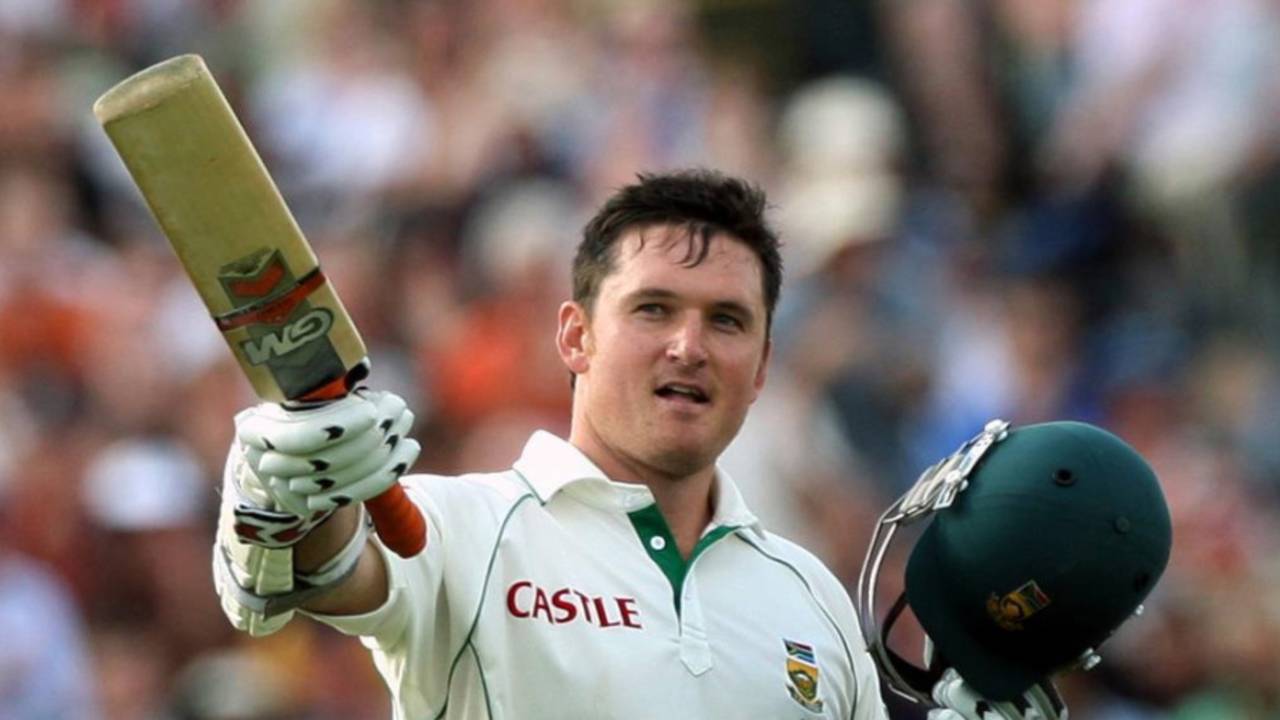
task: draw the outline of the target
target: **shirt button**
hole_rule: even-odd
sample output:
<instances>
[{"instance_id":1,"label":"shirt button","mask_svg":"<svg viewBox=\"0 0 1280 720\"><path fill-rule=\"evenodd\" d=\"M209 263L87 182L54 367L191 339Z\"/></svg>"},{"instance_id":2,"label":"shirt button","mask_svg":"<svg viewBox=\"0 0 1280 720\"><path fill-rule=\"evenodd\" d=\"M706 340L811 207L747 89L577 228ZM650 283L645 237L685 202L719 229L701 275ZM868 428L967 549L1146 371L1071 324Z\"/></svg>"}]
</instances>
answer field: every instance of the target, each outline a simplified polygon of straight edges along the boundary
<instances>
[{"instance_id":1,"label":"shirt button","mask_svg":"<svg viewBox=\"0 0 1280 720\"><path fill-rule=\"evenodd\" d=\"M649 542L650 547L655 551L662 551L666 546L666 542L664 538L660 536L653 536Z\"/></svg>"}]
</instances>

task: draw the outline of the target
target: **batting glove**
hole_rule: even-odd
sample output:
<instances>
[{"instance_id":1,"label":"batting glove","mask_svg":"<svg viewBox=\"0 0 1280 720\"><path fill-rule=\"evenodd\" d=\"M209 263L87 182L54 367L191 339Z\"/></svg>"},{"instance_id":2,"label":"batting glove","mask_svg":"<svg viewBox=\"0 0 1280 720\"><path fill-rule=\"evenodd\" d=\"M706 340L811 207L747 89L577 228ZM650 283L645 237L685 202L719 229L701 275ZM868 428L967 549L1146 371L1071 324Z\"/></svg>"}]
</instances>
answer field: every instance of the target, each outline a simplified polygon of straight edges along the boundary
<instances>
[{"instance_id":1,"label":"batting glove","mask_svg":"<svg viewBox=\"0 0 1280 720\"><path fill-rule=\"evenodd\" d=\"M1044 684L1034 686L1021 697L1009 702L989 702L964 681L955 669L947 669L932 691L933 698L941 709L930 710L927 720L1068 720L1067 710L1050 685Z\"/></svg>"},{"instance_id":2,"label":"batting glove","mask_svg":"<svg viewBox=\"0 0 1280 720\"><path fill-rule=\"evenodd\" d=\"M327 514L345 505L377 497L397 481L415 461L421 449L416 441L406 437L415 418L402 398L392 393L360 389L339 401L308 409L287 409L279 404L264 403L242 412L236 418L237 438L250 472L262 481L277 509L301 518L312 518L318 513Z\"/></svg>"}]
</instances>

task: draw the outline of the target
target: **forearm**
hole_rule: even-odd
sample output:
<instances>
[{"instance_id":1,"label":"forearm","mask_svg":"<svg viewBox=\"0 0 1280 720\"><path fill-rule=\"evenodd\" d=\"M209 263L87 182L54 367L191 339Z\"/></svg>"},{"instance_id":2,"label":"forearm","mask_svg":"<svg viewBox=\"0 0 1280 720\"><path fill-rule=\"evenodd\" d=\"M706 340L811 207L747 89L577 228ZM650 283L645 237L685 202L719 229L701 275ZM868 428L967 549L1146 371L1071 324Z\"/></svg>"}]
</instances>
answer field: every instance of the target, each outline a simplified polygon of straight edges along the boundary
<instances>
[{"instance_id":1,"label":"forearm","mask_svg":"<svg viewBox=\"0 0 1280 720\"><path fill-rule=\"evenodd\" d=\"M354 615L373 611L385 603L388 593L388 581L385 564L380 552L370 542L366 542L353 572L344 580L326 592L306 602L302 607L305 611L334 615ZM309 534L294 547L294 565L297 572L304 575L314 571L342 551L356 532L360 514L356 508L347 507L339 510Z\"/></svg>"}]
</instances>

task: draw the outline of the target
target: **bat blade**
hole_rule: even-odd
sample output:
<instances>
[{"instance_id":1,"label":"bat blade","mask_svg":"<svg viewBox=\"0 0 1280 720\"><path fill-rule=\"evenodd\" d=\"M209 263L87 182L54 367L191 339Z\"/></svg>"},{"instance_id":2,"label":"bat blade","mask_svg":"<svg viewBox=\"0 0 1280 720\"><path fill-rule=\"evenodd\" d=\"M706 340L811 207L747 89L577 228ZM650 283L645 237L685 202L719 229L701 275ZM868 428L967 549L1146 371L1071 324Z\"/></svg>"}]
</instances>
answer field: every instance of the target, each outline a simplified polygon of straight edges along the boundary
<instances>
[{"instance_id":1,"label":"bat blade","mask_svg":"<svg viewBox=\"0 0 1280 720\"><path fill-rule=\"evenodd\" d=\"M147 68L115 85L96 101L92 109L123 161L259 398L274 402L341 398L365 373L366 348L261 159L202 58L184 54ZM425 523L399 484L366 504L384 543L403 556L415 555L425 544Z\"/></svg>"},{"instance_id":2,"label":"bat blade","mask_svg":"<svg viewBox=\"0 0 1280 720\"><path fill-rule=\"evenodd\" d=\"M93 109L259 397L276 402L298 400L338 383L367 356L365 346L260 158L201 57L186 54L148 68L115 86L96 102Z\"/></svg>"}]
</instances>

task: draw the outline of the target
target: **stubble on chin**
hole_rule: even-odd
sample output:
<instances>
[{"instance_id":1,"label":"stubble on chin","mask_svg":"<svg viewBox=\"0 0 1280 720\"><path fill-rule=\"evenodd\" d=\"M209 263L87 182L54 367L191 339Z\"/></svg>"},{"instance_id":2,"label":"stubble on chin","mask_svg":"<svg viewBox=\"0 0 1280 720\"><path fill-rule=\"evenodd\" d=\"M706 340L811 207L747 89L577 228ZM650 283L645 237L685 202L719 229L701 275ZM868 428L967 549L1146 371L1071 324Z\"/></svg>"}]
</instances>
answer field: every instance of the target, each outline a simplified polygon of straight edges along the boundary
<instances>
[{"instance_id":1,"label":"stubble on chin","mask_svg":"<svg viewBox=\"0 0 1280 720\"><path fill-rule=\"evenodd\" d=\"M673 480L687 478L704 471L715 464L716 455L707 448L695 446L689 443L682 443L678 440L674 442L670 441L657 447L651 448L647 464L659 473Z\"/></svg>"}]
</instances>

